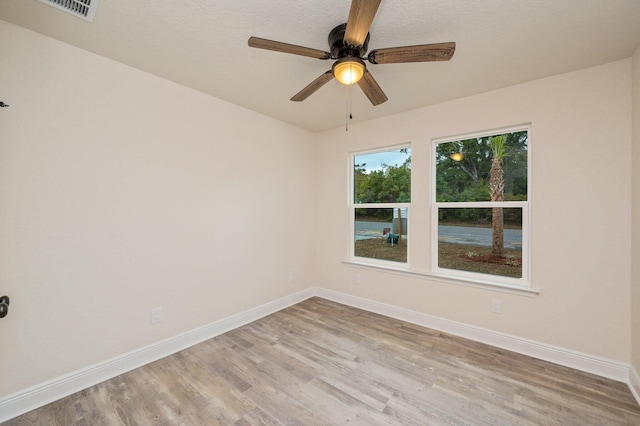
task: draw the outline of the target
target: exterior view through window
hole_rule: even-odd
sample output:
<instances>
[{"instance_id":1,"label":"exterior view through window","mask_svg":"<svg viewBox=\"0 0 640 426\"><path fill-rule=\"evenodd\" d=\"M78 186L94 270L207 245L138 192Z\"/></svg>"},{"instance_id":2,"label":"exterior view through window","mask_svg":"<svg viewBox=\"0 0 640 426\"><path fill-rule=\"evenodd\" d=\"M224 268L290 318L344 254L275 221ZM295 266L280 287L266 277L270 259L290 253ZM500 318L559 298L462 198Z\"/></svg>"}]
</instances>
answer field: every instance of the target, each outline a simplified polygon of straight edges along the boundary
<instances>
[{"instance_id":1,"label":"exterior view through window","mask_svg":"<svg viewBox=\"0 0 640 426\"><path fill-rule=\"evenodd\" d=\"M437 241L434 245L435 262L434 269L442 273L486 280L488 275L494 276L492 280L504 282L528 281L528 155L529 133L527 128L503 133L460 140L435 142L435 171L434 230L437 234Z\"/></svg>"},{"instance_id":2,"label":"exterior view through window","mask_svg":"<svg viewBox=\"0 0 640 426\"><path fill-rule=\"evenodd\" d=\"M407 255L409 222L409 211L411 179L411 152L409 146L388 151L358 154L353 156L353 196L351 206L353 222L353 256L364 258L374 262L396 262L407 263Z\"/></svg>"}]
</instances>

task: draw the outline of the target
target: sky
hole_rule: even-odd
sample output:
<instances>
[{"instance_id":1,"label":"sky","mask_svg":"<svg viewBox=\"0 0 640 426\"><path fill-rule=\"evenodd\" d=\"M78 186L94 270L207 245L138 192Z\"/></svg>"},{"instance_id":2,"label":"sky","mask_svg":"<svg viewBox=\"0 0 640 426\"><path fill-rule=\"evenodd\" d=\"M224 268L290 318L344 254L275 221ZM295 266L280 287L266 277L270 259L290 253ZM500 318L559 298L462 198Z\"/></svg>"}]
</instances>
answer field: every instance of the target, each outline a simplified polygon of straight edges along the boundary
<instances>
[{"instance_id":1,"label":"sky","mask_svg":"<svg viewBox=\"0 0 640 426\"><path fill-rule=\"evenodd\" d=\"M403 153L398 150L389 151L374 153L359 155L355 156L355 164L366 164L366 170L369 171L378 170L382 169L382 164L385 164L395 166L403 164L407 157L411 155L410 148L407 153Z\"/></svg>"}]
</instances>

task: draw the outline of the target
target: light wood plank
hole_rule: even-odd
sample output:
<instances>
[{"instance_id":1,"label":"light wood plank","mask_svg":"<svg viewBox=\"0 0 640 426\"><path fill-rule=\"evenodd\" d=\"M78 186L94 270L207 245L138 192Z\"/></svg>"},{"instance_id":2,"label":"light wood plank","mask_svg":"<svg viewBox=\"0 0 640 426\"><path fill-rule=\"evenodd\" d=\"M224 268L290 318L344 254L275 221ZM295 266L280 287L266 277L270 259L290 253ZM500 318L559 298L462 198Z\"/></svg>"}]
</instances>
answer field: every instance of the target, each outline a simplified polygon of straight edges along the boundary
<instances>
[{"instance_id":1,"label":"light wood plank","mask_svg":"<svg viewBox=\"0 0 640 426\"><path fill-rule=\"evenodd\" d=\"M625 384L500 349L318 298L313 298L247 325L8 421L6 425L131 425L150 424L219 425L336 425L340 424L397 425L640 425L640 408Z\"/></svg>"}]
</instances>

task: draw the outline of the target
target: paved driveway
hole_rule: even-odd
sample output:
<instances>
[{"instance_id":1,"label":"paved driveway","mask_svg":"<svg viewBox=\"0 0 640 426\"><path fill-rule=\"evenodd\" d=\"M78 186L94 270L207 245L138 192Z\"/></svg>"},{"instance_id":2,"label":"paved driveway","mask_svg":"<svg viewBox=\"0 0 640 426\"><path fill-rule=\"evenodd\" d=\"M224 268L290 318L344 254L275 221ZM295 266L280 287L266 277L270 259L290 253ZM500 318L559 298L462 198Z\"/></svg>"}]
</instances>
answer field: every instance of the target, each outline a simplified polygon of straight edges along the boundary
<instances>
[{"instance_id":1,"label":"paved driveway","mask_svg":"<svg viewBox=\"0 0 640 426\"><path fill-rule=\"evenodd\" d=\"M438 227L438 234L439 241L461 244L483 246L491 246L491 228L477 227L451 226L445 226L443 225ZM391 228L391 223L379 222L355 221L355 239L358 240L372 238L378 238L382 236L382 232L384 228ZM504 247L510 249L522 249L522 231L518 229L504 229Z\"/></svg>"}]
</instances>

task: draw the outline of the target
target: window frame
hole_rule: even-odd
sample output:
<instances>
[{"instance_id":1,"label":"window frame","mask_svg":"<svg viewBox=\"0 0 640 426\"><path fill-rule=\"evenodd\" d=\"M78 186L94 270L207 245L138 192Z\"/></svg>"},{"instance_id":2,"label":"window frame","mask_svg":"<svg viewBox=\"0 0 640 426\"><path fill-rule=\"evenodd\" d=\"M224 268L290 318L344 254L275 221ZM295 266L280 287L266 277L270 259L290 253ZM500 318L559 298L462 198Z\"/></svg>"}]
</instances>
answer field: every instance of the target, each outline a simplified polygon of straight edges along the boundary
<instances>
[{"instance_id":1,"label":"window frame","mask_svg":"<svg viewBox=\"0 0 640 426\"><path fill-rule=\"evenodd\" d=\"M411 202L389 203L355 203L355 181L354 176L355 164L355 160L357 156L380 153L399 150L405 148L412 149L411 142L400 144L365 150L349 152L348 161L348 177L349 181L347 199L347 210L349 218L348 257L350 262L357 264L383 267L386 269L392 269L404 271L411 271L410 260L411 245L409 235L409 231L404 235L407 240L407 258L406 262L401 262L357 256L355 254L355 210L361 208L379 208L406 209L406 216L407 228L411 230Z\"/></svg>"},{"instance_id":2,"label":"window frame","mask_svg":"<svg viewBox=\"0 0 640 426\"><path fill-rule=\"evenodd\" d=\"M501 286L512 286L516 288L531 289L532 285L530 276L531 264L531 234L531 145L532 133L530 124L522 125L460 135L432 140L430 154L431 180L430 184L431 192L429 199L431 206L431 273L436 276L448 279L464 280L476 283ZM511 201L493 202L489 201L473 202L438 202L436 188L437 177L436 158L436 152L438 145L462 140L493 136L516 132L527 131L527 201ZM517 278L460 270L442 268L438 267L439 237L438 229L439 221L439 208L492 208L494 207L511 208L520 208L522 212L522 254L521 277Z\"/></svg>"}]
</instances>

